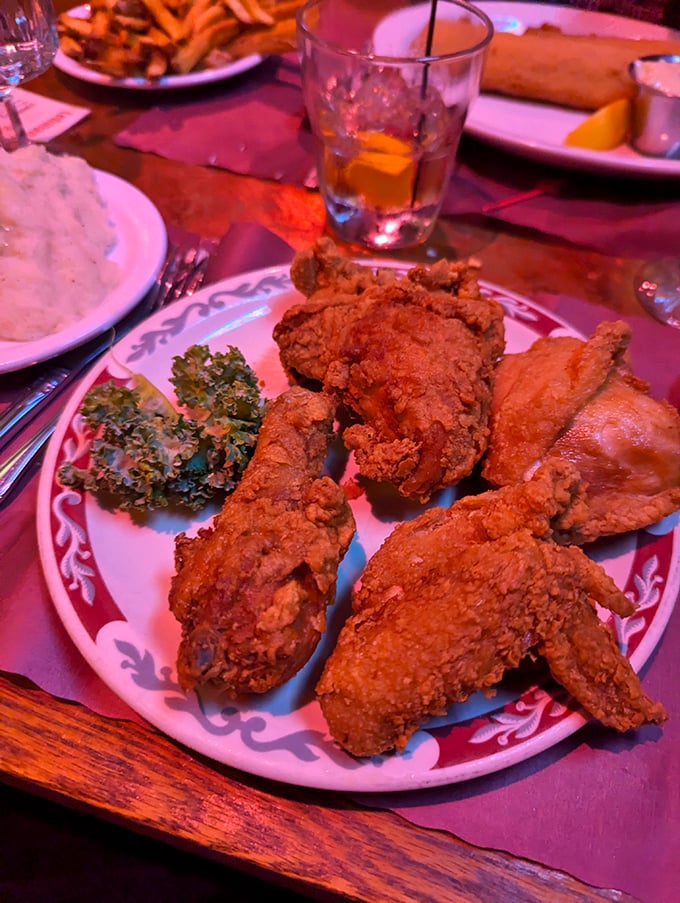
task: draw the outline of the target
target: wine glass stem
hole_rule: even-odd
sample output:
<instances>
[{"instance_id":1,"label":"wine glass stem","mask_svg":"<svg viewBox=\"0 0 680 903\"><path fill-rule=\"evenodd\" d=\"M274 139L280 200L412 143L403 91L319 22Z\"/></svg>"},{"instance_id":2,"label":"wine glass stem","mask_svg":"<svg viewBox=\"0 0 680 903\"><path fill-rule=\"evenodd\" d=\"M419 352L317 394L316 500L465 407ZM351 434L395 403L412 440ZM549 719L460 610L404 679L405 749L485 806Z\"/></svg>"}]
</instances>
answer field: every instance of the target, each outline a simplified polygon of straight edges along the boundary
<instances>
[{"instance_id":1,"label":"wine glass stem","mask_svg":"<svg viewBox=\"0 0 680 903\"><path fill-rule=\"evenodd\" d=\"M0 139L3 148L7 151L12 151L27 146L30 142L16 107L10 91L6 89L4 92L0 92L0 96L11 130L8 136L5 131L0 129Z\"/></svg>"}]
</instances>

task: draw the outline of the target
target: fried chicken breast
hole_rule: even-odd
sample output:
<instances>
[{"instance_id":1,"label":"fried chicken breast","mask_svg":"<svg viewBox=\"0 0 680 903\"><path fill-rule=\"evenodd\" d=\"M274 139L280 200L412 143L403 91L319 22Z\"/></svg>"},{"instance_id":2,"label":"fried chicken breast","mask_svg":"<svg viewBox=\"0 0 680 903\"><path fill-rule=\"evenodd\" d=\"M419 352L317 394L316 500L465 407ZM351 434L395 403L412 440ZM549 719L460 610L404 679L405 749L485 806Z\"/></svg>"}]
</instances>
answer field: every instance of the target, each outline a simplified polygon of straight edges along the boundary
<instances>
[{"instance_id":1,"label":"fried chicken breast","mask_svg":"<svg viewBox=\"0 0 680 903\"><path fill-rule=\"evenodd\" d=\"M497 369L493 392L490 443L482 468L483 476L496 487L524 479L539 463L553 456L569 460L576 466L584 482L589 515L584 522L562 530L562 541L581 544L602 536L645 527L680 509L680 414L671 403L651 397L647 383L635 377L627 360L630 329L624 322L606 322L599 325L587 341L562 335L539 338L526 352L506 355Z\"/></svg>"},{"instance_id":2,"label":"fried chicken breast","mask_svg":"<svg viewBox=\"0 0 680 903\"><path fill-rule=\"evenodd\" d=\"M320 475L334 431L334 405L328 397L296 386L269 402L260 430L257 447L243 477L210 528L201 529L194 539L181 534L176 538L175 570L169 598L170 608L183 627L177 662L179 681L184 690L205 683L217 684L234 697L249 693L263 693L287 681L309 660L325 628L325 608L334 601L337 570L355 531L354 518L342 489L328 476Z\"/></svg>"},{"instance_id":3,"label":"fried chicken breast","mask_svg":"<svg viewBox=\"0 0 680 903\"><path fill-rule=\"evenodd\" d=\"M498 303L481 295L475 272L464 264L439 261L430 268L414 267L402 278L392 270L363 267L340 255L330 239L321 239L308 251L297 255L291 270L293 281L309 300L288 310L273 331L284 367L295 379L316 381L345 408L353 422L342 434L346 447L353 451L359 471L369 479L392 483L403 496L426 503L435 491L467 477L486 450L493 374L504 349L503 309Z\"/></svg>"},{"instance_id":4,"label":"fried chicken breast","mask_svg":"<svg viewBox=\"0 0 680 903\"><path fill-rule=\"evenodd\" d=\"M452 703L466 701L474 692L490 688L529 654L544 656L554 677L567 688L592 716L621 731L667 718L663 706L648 698L627 659L620 653L610 629L598 619L595 602L623 617L632 614L633 606L600 566L588 559L580 548L561 546L552 541L552 523L569 510L573 521L585 515L578 474L568 462L550 461L527 482L459 500L450 509L432 508L412 521L399 524L368 564L353 603L353 613L343 626L315 690L330 731L339 744L355 756L369 756L404 747L413 733L431 716L444 714Z\"/></svg>"}]
</instances>

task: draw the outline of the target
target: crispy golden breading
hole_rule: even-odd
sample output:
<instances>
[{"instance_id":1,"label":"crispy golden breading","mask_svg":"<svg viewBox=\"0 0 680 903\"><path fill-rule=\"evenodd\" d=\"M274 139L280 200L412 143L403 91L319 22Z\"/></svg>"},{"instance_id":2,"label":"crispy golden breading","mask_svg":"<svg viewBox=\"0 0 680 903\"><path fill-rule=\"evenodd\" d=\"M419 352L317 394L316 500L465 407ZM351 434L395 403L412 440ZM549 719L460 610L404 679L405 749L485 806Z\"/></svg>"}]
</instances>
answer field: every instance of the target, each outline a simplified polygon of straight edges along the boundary
<instances>
[{"instance_id":1,"label":"crispy golden breading","mask_svg":"<svg viewBox=\"0 0 680 903\"><path fill-rule=\"evenodd\" d=\"M84 65L117 78L134 77L156 79L169 74L185 74L198 68L219 65L252 54L264 55L293 49L295 45L295 13L303 0L170 0L91 0L89 17L81 18L65 13L58 18L61 51Z\"/></svg>"},{"instance_id":2,"label":"crispy golden breading","mask_svg":"<svg viewBox=\"0 0 680 903\"><path fill-rule=\"evenodd\" d=\"M544 655L552 673L596 719L621 731L649 722L662 723L667 716L663 706L648 699L627 659L620 653L610 631L597 617L595 602L625 617L633 612L632 604L597 563L592 562L578 547L561 547L551 540L551 525L556 517L570 509L574 518L584 513L578 475L570 463L557 461L542 467L530 481L457 501L450 509L432 508L412 521L400 524L368 563L354 601L354 611L344 625L315 690L331 734L349 753L365 757L404 747L411 735L431 716L444 714L452 703L466 701L474 692L490 688L529 654Z\"/></svg>"},{"instance_id":3,"label":"crispy golden breading","mask_svg":"<svg viewBox=\"0 0 680 903\"><path fill-rule=\"evenodd\" d=\"M628 71L629 62L641 56L656 54L680 54L680 41L653 40L566 34L552 28L529 30L521 35L498 31L492 38L482 74L481 90L585 110L594 110L622 97L632 97L636 90Z\"/></svg>"},{"instance_id":4,"label":"crispy golden breading","mask_svg":"<svg viewBox=\"0 0 680 903\"><path fill-rule=\"evenodd\" d=\"M338 566L355 532L354 519L342 489L329 477L320 475L333 433L334 405L326 396L295 387L269 402L260 431L256 449L241 481L210 528L202 529L195 539L181 534L176 541L176 573L171 583L170 608L182 625L182 638L178 654L178 677L185 690L203 683L215 683L233 697L247 693L263 693L287 681L308 661L325 628L325 608L334 600Z\"/></svg>"},{"instance_id":5,"label":"crispy golden breading","mask_svg":"<svg viewBox=\"0 0 680 903\"><path fill-rule=\"evenodd\" d=\"M492 405L490 441L482 472L492 485L502 486L524 479L538 463L555 456L574 463L585 482L589 515L586 522L570 525L567 520L561 525L561 540L581 544L605 535L643 528L680 509L680 414L669 402L652 398L646 383L632 375L627 356L631 329L623 322L600 323L588 341L566 336L541 337L524 353L506 355L497 370Z\"/></svg>"},{"instance_id":6,"label":"crispy golden breading","mask_svg":"<svg viewBox=\"0 0 680 903\"><path fill-rule=\"evenodd\" d=\"M329 239L323 239L293 262L292 279L309 300L288 310L273 331L283 365L295 378L317 381L343 405L355 422L344 431L343 441L354 453L360 472L369 479L392 483L402 495L425 503L435 491L469 475L487 447L489 409L494 370L504 348L503 308L480 292L475 271L464 264L442 260L428 268L416 265L403 278L386 269L374 271L342 257Z\"/></svg>"}]
</instances>

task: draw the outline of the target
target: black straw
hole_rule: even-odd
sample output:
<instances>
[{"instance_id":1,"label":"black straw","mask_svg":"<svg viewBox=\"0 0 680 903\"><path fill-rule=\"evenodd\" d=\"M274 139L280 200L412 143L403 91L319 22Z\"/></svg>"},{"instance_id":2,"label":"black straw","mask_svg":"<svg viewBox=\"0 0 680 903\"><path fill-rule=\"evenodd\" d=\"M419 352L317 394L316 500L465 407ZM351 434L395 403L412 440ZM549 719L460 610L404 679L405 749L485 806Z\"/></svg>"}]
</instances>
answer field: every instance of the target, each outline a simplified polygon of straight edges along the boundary
<instances>
[{"instance_id":1,"label":"black straw","mask_svg":"<svg viewBox=\"0 0 680 903\"><path fill-rule=\"evenodd\" d=\"M436 18L437 4L438 0L431 0L431 7L425 45L425 57L431 56ZM419 158L413 184L411 203L411 207L414 207L421 174L422 158ZM428 85L429 63L426 62L423 69L423 73L420 91L421 101L425 99ZM422 131L425 120L425 114L421 111L416 133L416 140L418 144L421 141Z\"/></svg>"},{"instance_id":2,"label":"black straw","mask_svg":"<svg viewBox=\"0 0 680 903\"><path fill-rule=\"evenodd\" d=\"M431 56L432 52L433 39L435 26L437 5L438 0L432 0L425 46L425 57ZM427 90L429 63L424 65L423 77L421 87L421 98L424 98Z\"/></svg>"}]
</instances>

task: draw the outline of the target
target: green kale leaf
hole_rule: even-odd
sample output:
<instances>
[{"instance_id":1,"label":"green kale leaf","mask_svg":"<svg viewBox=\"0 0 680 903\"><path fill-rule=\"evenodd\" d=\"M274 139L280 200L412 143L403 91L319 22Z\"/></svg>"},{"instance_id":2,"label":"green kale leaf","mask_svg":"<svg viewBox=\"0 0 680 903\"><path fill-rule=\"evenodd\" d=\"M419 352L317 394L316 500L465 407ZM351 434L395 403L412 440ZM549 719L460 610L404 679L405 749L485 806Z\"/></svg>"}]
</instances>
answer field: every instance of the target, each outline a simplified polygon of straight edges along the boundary
<instances>
[{"instance_id":1,"label":"green kale leaf","mask_svg":"<svg viewBox=\"0 0 680 903\"><path fill-rule=\"evenodd\" d=\"M123 509L160 508L175 504L197 510L216 495L233 491L254 451L264 408L256 376L237 348L230 345L225 353L213 352L204 345L195 345L173 359L171 383L175 389L177 408L144 377L132 374L131 386L121 386L112 381L93 387L84 397L80 412L93 435L90 445L88 467L80 468L70 461L61 465L57 474L62 484L110 496L114 504Z\"/></svg>"}]
</instances>

